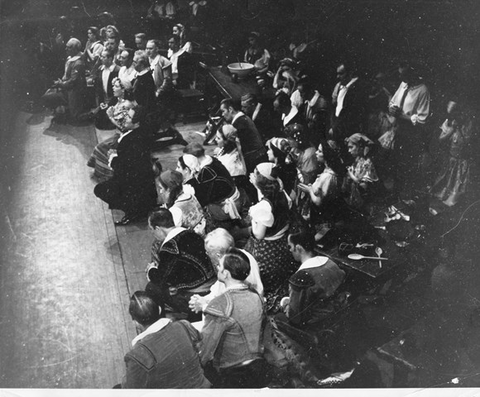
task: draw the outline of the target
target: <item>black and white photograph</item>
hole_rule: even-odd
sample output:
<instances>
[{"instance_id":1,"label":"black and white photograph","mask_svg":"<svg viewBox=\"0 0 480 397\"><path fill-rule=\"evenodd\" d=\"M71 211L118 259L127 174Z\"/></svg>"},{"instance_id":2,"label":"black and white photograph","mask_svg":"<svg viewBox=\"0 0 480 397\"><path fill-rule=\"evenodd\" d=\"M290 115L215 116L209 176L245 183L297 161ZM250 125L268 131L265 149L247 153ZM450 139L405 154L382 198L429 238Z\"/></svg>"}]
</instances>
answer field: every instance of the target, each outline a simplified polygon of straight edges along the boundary
<instances>
[{"instance_id":1,"label":"black and white photograph","mask_svg":"<svg viewBox=\"0 0 480 397\"><path fill-rule=\"evenodd\" d=\"M480 383L480 0L0 0L0 395L7 396L83 394L87 388L100 395L145 395L139 389L215 395L257 390L266 393L322 393L326 395L451 395L475 397Z\"/></svg>"}]
</instances>

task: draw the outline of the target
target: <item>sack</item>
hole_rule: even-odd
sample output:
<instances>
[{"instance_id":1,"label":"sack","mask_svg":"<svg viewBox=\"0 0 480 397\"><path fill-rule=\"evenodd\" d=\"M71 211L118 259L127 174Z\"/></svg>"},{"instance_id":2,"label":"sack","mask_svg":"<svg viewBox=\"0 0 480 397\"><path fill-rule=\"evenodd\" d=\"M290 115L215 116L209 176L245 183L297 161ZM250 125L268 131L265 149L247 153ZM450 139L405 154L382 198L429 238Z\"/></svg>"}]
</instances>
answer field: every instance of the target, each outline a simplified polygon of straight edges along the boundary
<instances>
[{"instance_id":1,"label":"sack","mask_svg":"<svg viewBox=\"0 0 480 397\"><path fill-rule=\"evenodd\" d=\"M395 131L393 130L389 130L383 134L378 140L378 143L379 141L381 147L386 150L392 150L394 149L395 141Z\"/></svg>"}]
</instances>

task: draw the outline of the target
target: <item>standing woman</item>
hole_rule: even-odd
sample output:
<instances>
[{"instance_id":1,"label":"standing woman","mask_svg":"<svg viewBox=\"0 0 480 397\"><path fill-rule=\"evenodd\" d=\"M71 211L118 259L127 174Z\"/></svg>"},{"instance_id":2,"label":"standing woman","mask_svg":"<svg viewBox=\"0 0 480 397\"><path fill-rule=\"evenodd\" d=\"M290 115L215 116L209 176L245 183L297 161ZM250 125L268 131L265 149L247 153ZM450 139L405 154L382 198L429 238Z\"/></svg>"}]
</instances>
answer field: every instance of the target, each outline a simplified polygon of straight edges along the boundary
<instances>
[{"instance_id":1,"label":"standing woman","mask_svg":"<svg viewBox=\"0 0 480 397\"><path fill-rule=\"evenodd\" d=\"M85 60L89 70L93 67L100 56L104 48L100 35L98 28L92 26L87 29L87 37L88 37L85 48L84 52L85 56Z\"/></svg>"},{"instance_id":2,"label":"standing woman","mask_svg":"<svg viewBox=\"0 0 480 397\"><path fill-rule=\"evenodd\" d=\"M478 146L477 126L473 122L474 118L468 115L456 102L450 101L447 108L448 117L441 126L441 132L439 140L449 143L449 155L444 165L436 179L434 186L431 189L431 194L443 202L446 206L452 206L456 204L468 194L474 193L473 182L478 183L478 164L475 165Z\"/></svg>"},{"instance_id":3,"label":"standing woman","mask_svg":"<svg viewBox=\"0 0 480 397\"><path fill-rule=\"evenodd\" d=\"M298 268L288 247L287 238L290 226L290 214L291 202L286 193L281 187L281 183L278 178L277 171L273 163L260 163L250 176L250 181L257 189L260 201L251 207L249 213L251 220L251 236L247 242L245 248L258 262L261 276L264 286L264 293L267 300L267 306L269 310L277 311L280 298L288 291L288 279Z\"/></svg>"},{"instance_id":4,"label":"standing woman","mask_svg":"<svg viewBox=\"0 0 480 397\"><path fill-rule=\"evenodd\" d=\"M250 32L248 37L249 45L245 52L244 57L244 62L254 65L255 69L258 74L266 73L268 70L271 56L267 49L264 48L260 42L260 34L257 32Z\"/></svg>"},{"instance_id":5,"label":"standing woman","mask_svg":"<svg viewBox=\"0 0 480 397\"><path fill-rule=\"evenodd\" d=\"M375 184L379 180L374 165L370 156L374 143L369 138L362 134L356 133L347 138L346 141L348 147L348 151L353 158L353 164L347 168L347 174L344 180L343 186L343 190L346 195L346 202L354 208L362 211L365 210L370 201Z\"/></svg>"},{"instance_id":6,"label":"standing woman","mask_svg":"<svg viewBox=\"0 0 480 397\"><path fill-rule=\"evenodd\" d=\"M185 26L179 23L175 25L174 25L172 30L172 34L177 37L178 37L180 41L179 44L180 48L187 52L191 54L193 52L193 48L192 44L189 40L188 42ZM167 57L170 58L173 53L173 52L170 48L168 51Z\"/></svg>"},{"instance_id":7,"label":"standing woman","mask_svg":"<svg viewBox=\"0 0 480 397\"><path fill-rule=\"evenodd\" d=\"M108 179L113 175L113 171L108 164L108 150L117 148L118 140L123 130L123 121L125 113L135 105L131 101L131 94L132 84L127 80L121 80L117 77L112 80L114 98L106 112L107 116L117 129L114 135L110 138L96 145L92 154L87 164L90 167L94 168L94 176L100 179Z\"/></svg>"}]
</instances>

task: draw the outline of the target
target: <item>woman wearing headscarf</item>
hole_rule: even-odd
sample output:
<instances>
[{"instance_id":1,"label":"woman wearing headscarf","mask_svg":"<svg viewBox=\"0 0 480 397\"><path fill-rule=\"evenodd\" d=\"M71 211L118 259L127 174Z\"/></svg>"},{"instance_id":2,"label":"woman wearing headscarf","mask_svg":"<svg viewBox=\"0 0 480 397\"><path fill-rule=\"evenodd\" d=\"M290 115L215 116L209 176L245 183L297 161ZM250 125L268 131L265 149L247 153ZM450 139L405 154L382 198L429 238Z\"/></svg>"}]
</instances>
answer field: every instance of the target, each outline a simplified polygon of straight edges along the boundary
<instances>
[{"instance_id":1,"label":"woman wearing headscarf","mask_svg":"<svg viewBox=\"0 0 480 397\"><path fill-rule=\"evenodd\" d=\"M269 139L266 143L268 160L274 164L278 170L279 177L283 183L283 187L286 193L290 196L295 184L295 182L297 175L296 165L289 161L287 162L288 155L291 149L289 142L286 138L280 138L276 137Z\"/></svg>"},{"instance_id":2,"label":"woman wearing headscarf","mask_svg":"<svg viewBox=\"0 0 480 397\"><path fill-rule=\"evenodd\" d=\"M298 187L299 183L310 184L314 182L319 171L319 167L316 155L316 148L310 142L305 127L299 124L293 124L285 129L286 136L292 148L288 156L288 161L296 165L297 173L293 196L297 212L305 220L309 220L310 216L310 197Z\"/></svg>"},{"instance_id":3,"label":"woman wearing headscarf","mask_svg":"<svg viewBox=\"0 0 480 397\"><path fill-rule=\"evenodd\" d=\"M175 226L191 229L202 236L205 236L206 220L203 210L200 204L193 193L184 188L182 175L179 171L166 170L159 175L155 179L159 203L169 209L173 216Z\"/></svg>"},{"instance_id":4,"label":"woman wearing headscarf","mask_svg":"<svg viewBox=\"0 0 480 397\"><path fill-rule=\"evenodd\" d=\"M371 152L374 146L374 142L364 135L357 132L346 139L348 151L354 160L352 165L347 168L347 174L344 180L343 186L343 190L346 195L346 203L359 210L364 210L365 206L368 202L375 184L379 180L373 163L371 157Z\"/></svg>"},{"instance_id":5,"label":"woman wearing headscarf","mask_svg":"<svg viewBox=\"0 0 480 397\"><path fill-rule=\"evenodd\" d=\"M179 166L182 162L191 170L191 180L186 182L192 185L195 191L195 195L204 210L212 219L215 223L217 227L224 227L228 228L235 220L241 221L244 213L247 201L245 195L240 192L237 188L232 178L224 166L218 159L205 155L203 147L199 144L189 144L184 150L185 154L179 160ZM180 168L176 170L182 172Z\"/></svg>"},{"instance_id":6,"label":"woman wearing headscarf","mask_svg":"<svg viewBox=\"0 0 480 397\"><path fill-rule=\"evenodd\" d=\"M297 266L288 247L287 237L290 227L291 200L282 188L282 183L278 177L277 169L273 163L260 163L250 176L250 182L256 187L260 201L249 209L249 213L251 220L251 235L244 249L251 253L258 262L262 280L264 284L264 293L267 300L267 308L274 311L278 309L279 300L288 289L286 281L296 270Z\"/></svg>"},{"instance_id":7,"label":"woman wearing headscarf","mask_svg":"<svg viewBox=\"0 0 480 397\"><path fill-rule=\"evenodd\" d=\"M239 181L246 178L246 166L243 157L237 131L231 124L223 124L218 130L216 134L215 140L218 146L214 153L216 157L225 167L227 169L237 185Z\"/></svg>"},{"instance_id":8,"label":"woman wearing headscarf","mask_svg":"<svg viewBox=\"0 0 480 397\"><path fill-rule=\"evenodd\" d=\"M339 157L327 142L325 141L319 145L316 154L318 163L324 166L324 170L320 173L312 184L299 183L298 188L309 196L311 203L311 224L314 229L321 232L325 224L333 224L339 217L339 211L341 212L345 205L340 194L342 185L343 166ZM318 241L323 234L318 233L315 237Z\"/></svg>"}]
</instances>

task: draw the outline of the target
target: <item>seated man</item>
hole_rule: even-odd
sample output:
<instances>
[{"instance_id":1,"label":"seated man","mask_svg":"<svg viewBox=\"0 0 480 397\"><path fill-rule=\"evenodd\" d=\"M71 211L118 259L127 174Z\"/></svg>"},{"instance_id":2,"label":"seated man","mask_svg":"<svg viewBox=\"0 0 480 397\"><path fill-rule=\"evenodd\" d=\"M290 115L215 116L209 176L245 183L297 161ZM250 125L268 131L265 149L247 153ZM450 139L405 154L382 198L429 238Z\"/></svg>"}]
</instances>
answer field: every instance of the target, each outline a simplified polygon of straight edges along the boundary
<instances>
[{"instance_id":1,"label":"seated man","mask_svg":"<svg viewBox=\"0 0 480 397\"><path fill-rule=\"evenodd\" d=\"M345 277L345 272L338 267L333 261L326 257L320 256L316 256L314 251L315 243L313 234L307 231L303 231L298 233L289 235L288 242L289 247L295 260L301 262L301 266L294 275L289 278L289 298L283 298L281 304L285 309L290 323L297 326L303 326L315 323L325 318L334 312L336 309L335 303L333 298L336 291L343 282Z\"/></svg>"},{"instance_id":2,"label":"seated man","mask_svg":"<svg viewBox=\"0 0 480 397\"><path fill-rule=\"evenodd\" d=\"M215 281L215 272L209 258L206 253L203 238L192 230L175 226L172 214L168 209L161 208L151 214L149 218L149 225L153 232L155 240L152 246L152 262L147 268L147 277L149 281L145 289L153 296L156 301L166 303L171 311L180 317L187 318L192 321L199 320L200 316L192 313L189 308L189 300L193 294L206 295Z\"/></svg>"},{"instance_id":3,"label":"seated man","mask_svg":"<svg viewBox=\"0 0 480 397\"><path fill-rule=\"evenodd\" d=\"M114 172L112 178L95 186L94 194L108 204L110 209L118 209L124 211L125 215L116 225L126 225L142 218L156 205L156 191L153 172L150 159L150 150L152 135L148 128L143 127L145 112L141 107L137 106L125 112L124 130L118 140L117 149L109 152L110 166Z\"/></svg>"},{"instance_id":4,"label":"seated man","mask_svg":"<svg viewBox=\"0 0 480 397\"><path fill-rule=\"evenodd\" d=\"M190 389L199 388L209 388L210 384L203 374L196 347L200 339L199 333L186 321L182 320L174 322L164 317L164 312L154 300L144 291L136 291L130 299L129 312L139 334L132 340L132 348L125 356L126 374L120 388L152 388L159 389L186 388Z\"/></svg>"},{"instance_id":5,"label":"seated man","mask_svg":"<svg viewBox=\"0 0 480 397\"><path fill-rule=\"evenodd\" d=\"M65 65L65 71L63 77L55 81L52 88L47 91L42 98L43 104L47 107L55 110L52 124L57 123L61 124L67 122L76 123L80 120L80 116L85 113L86 103L86 89L85 64L83 60L81 49L81 42L75 38L71 38L66 45L67 59ZM65 105L68 107L68 117L64 110Z\"/></svg>"},{"instance_id":6,"label":"seated man","mask_svg":"<svg viewBox=\"0 0 480 397\"><path fill-rule=\"evenodd\" d=\"M261 297L244 283L250 272L250 267L248 259L244 253L236 248L231 248L220 261L217 273L219 281L225 284L226 291L211 301L205 309L205 322L202 332L203 341L200 353L202 366L212 362L214 370L210 375L215 387L228 388L257 388L265 386L262 336L264 325L265 315L263 301Z\"/></svg>"},{"instance_id":7,"label":"seated man","mask_svg":"<svg viewBox=\"0 0 480 397\"><path fill-rule=\"evenodd\" d=\"M235 240L226 229L218 228L207 234L205 238L205 249L214 267L217 269L221 259L227 251L235 246ZM209 302L214 298L225 292L225 284L217 280L210 289L210 293L205 296L193 295L190 301L190 307L194 312L204 311ZM257 292L261 296L263 296L263 284L260 277L260 273L258 264L254 257L245 250L241 250L248 258L250 266L250 272L244 283Z\"/></svg>"}]
</instances>

